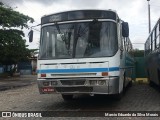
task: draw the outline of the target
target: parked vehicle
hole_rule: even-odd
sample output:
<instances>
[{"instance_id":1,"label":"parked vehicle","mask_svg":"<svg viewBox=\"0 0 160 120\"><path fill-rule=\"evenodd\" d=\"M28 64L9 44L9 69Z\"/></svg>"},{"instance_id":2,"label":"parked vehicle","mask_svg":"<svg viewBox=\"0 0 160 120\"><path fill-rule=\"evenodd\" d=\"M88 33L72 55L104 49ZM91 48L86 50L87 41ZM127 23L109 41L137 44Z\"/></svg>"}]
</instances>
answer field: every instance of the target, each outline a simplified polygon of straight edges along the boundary
<instances>
[{"instance_id":1,"label":"parked vehicle","mask_svg":"<svg viewBox=\"0 0 160 120\"><path fill-rule=\"evenodd\" d=\"M67 11L54 14L48 15L43 16L41 20L41 29L40 50L39 54L37 67L38 77L38 84L39 90L41 94L56 93L60 93L65 100L69 100L72 99L74 94L88 94L92 95L96 94L115 95L120 99L124 89L124 88L132 82L134 65L134 60L130 54L131 49L132 51L132 46L131 42L129 38L129 30L128 23L121 20L118 16L116 12L112 10L79 10L75 11ZM30 38L31 42L33 34L32 33Z\"/></svg>"},{"instance_id":2,"label":"parked vehicle","mask_svg":"<svg viewBox=\"0 0 160 120\"><path fill-rule=\"evenodd\" d=\"M150 85L157 85L160 89L160 18L155 25L153 29L149 35L145 43L145 52L146 62L148 77Z\"/></svg>"}]
</instances>

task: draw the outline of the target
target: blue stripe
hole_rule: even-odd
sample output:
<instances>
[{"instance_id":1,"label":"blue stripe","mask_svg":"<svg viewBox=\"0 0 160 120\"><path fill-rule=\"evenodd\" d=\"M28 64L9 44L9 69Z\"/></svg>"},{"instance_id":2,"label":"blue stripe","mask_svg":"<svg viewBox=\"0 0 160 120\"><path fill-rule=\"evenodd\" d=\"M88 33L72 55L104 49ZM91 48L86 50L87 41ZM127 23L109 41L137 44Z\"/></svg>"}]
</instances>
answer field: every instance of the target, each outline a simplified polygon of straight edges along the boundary
<instances>
[{"instance_id":1,"label":"blue stripe","mask_svg":"<svg viewBox=\"0 0 160 120\"><path fill-rule=\"evenodd\" d=\"M110 73L112 71L119 71L120 68L118 67L113 67L109 68Z\"/></svg>"},{"instance_id":2,"label":"blue stripe","mask_svg":"<svg viewBox=\"0 0 160 120\"><path fill-rule=\"evenodd\" d=\"M119 67L113 67L109 68L87 68L73 69L47 69L37 70L37 73L70 73L85 72L108 72L115 71L119 71Z\"/></svg>"}]
</instances>

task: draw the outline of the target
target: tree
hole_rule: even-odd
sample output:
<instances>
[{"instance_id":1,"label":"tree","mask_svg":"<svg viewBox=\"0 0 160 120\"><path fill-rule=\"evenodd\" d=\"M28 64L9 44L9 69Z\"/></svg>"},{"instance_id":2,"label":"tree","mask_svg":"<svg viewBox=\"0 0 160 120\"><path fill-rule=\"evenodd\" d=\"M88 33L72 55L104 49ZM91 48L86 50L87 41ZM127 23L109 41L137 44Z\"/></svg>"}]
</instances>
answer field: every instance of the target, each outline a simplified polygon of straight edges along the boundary
<instances>
[{"instance_id":1,"label":"tree","mask_svg":"<svg viewBox=\"0 0 160 120\"><path fill-rule=\"evenodd\" d=\"M6 65L10 65L17 64L18 62L23 60L23 61L28 59L31 55L31 50L29 50L25 44L26 42L27 41L23 39L24 35L23 31L21 30L24 28L28 28L28 27L27 23L29 22L33 23L34 21L34 19L26 15L24 15L16 11L15 12L12 8L6 7L1 1L0 4L0 59L0 64ZM20 28L22 29L19 29Z\"/></svg>"},{"instance_id":2,"label":"tree","mask_svg":"<svg viewBox=\"0 0 160 120\"><path fill-rule=\"evenodd\" d=\"M134 49L135 50L131 51L131 54L135 57L144 57L144 50Z\"/></svg>"}]
</instances>

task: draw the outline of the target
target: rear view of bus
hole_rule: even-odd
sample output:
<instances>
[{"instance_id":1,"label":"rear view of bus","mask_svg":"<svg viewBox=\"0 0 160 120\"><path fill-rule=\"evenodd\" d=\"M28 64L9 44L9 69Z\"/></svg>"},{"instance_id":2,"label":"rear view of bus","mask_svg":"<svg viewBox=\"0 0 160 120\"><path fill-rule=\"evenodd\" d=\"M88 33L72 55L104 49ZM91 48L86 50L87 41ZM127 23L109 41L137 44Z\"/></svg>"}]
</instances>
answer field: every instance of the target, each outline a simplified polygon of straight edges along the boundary
<instances>
[{"instance_id":1,"label":"rear view of bus","mask_svg":"<svg viewBox=\"0 0 160 120\"><path fill-rule=\"evenodd\" d=\"M70 11L54 14L49 15L42 17L41 22L41 31L40 50L37 69L38 69L38 84L39 90L41 94L47 94L60 93L65 100L69 100L73 98L73 95L78 94L107 94L105 95L113 94L120 95L123 91L125 86L131 81L131 77L133 72L133 60L126 52L130 51L131 45L128 38L129 31L126 24L118 17L117 13L111 10L79 10L77 11ZM124 26L121 24L124 23ZM124 29L124 32L121 30Z\"/></svg>"}]
</instances>

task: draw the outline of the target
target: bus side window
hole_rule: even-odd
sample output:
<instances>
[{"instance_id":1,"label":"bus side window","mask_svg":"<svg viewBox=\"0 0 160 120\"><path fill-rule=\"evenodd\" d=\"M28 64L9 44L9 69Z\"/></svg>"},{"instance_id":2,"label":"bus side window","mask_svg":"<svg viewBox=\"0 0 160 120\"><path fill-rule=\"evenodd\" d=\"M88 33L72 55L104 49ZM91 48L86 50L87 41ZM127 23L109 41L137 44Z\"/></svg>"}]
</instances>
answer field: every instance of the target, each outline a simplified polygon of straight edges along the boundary
<instances>
[{"instance_id":1,"label":"bus side window","mask_svg":"<svg viewBox=\"0 0 160 120\"><path fill-rule=\"evenodd\" d=\"M120 49L123 50L124 50L124 41L123 43L124 39L122 35L122 27L120 23L119 27L120 27L119 33L120 39Z\"/></svg>"},{"instance_id":2,"label":"bus side window","mask_svg":"<svg viewBox=\"0 0 160 120\"><path fill-rule=\"evenodd\" d=\"M156 28L159 28L159 30L157 30L158 37L157 40L157 42L159 37L159 40L158 45L159 43L158 47L160 48L160 20L159 22L159 26Z\"/></svg>"},{"instance_id":3,"label":"bus side window","mask_svg":"<svg viewBox=\"0 0 160 120\"><path fill-rule=\"evenodd\" d=\"M155 48L155 39L154 32L153 30L152 37L152 49L154 52Z\"/></svg>"},{"instance_id":4,"label":"bus side window","mask_svg":"<svg viewBox=\"0 0 160 120\"><path fill-rule=\"evenodd\" d=\"M156 29L156 40L157 38L156 43L156 48L159 48L159 26L157 26Z\"/></svg>"},{"instance_id":5,"label":"bus side window","mask_svg":"<svg viewBox=\"0 0 160 120\"><path fill-rule=\"evenodd\" d=\"M125 52L127 49L126 42L127 42L125 37L124 39L124 48Z\"/></svg>"},{"instance_id":6,"label":"bus side window","mask_svg":"<svg viewBox=\"0 0 160 120\"><path fill-rule=\"evenodd\" d=\"M121 40L121 45L123 51L125 49L124 40L123 36Z\"/></svg>"},{"instance_id":7,"label":"bus side window","mask_svg":"<svg viewBox=\"0 0 160 120\"><path fill-rule=\"evenodd\" d=\"M151 39L151 51L153 51L153 45L152 47L153 42L153 38L151 33L150 41Z\"/></svg>"}]
</instances>

